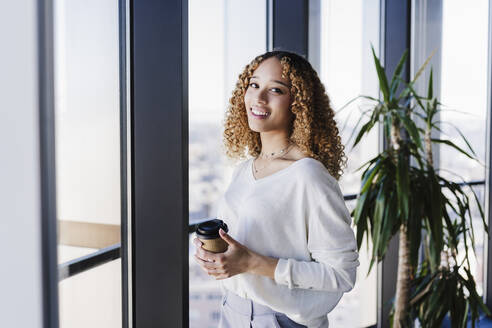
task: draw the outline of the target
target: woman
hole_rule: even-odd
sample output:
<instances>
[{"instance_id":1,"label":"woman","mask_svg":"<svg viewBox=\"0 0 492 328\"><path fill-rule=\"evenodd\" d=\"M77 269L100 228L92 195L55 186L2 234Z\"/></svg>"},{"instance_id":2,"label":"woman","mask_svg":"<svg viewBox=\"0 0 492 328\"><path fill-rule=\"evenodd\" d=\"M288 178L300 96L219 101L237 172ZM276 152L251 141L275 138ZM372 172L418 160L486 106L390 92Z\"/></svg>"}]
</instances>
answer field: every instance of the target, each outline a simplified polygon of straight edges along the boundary
<instances>
[{"instance_id":1,"label":"woman","mask_svg":"<svg viewBox=\"0 0 492 328\"><path fill-rule=\"evenodd\" d=\"M293 53L282 51L272 51L256 57L240 75L225 118L224 143L229 158L244 159L247 152L251 157L236 166L232 175L232 181L219 203L217 216L228 224L229 232L220 231L220 235L228 244L227 252L215 254L202 249L200 240L194 239L196 248L195 259L209 275L220 281L223 294L220 327L328 327L327 315L339 301L343 293L352 290L356 280L356 269L359 264L355 238L350 225L351 219L337 181L343 171L346 160L328 97L315 71L305 59Z\"/></svg>"}]
</instances>

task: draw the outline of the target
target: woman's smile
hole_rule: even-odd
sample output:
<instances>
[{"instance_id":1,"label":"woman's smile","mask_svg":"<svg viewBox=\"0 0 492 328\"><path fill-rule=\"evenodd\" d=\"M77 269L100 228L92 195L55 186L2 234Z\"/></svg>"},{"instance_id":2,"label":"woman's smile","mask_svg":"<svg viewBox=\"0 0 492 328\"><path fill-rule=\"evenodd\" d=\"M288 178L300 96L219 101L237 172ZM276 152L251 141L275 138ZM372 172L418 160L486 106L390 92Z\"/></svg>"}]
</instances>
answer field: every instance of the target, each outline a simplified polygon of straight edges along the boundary
<instances>
[{"instance_id":1,"label":"woman's smile","mask_svg":"<svg viewBox=\"0 0 492 328\"><path fill-rule=\"evenodd\" d=\"M250 108L250 112L253 117L259 119L265 119L270 116L270 112L269 112L265 109L264 109L260 107L254 106Z\"/></svg>"}]
</instances>

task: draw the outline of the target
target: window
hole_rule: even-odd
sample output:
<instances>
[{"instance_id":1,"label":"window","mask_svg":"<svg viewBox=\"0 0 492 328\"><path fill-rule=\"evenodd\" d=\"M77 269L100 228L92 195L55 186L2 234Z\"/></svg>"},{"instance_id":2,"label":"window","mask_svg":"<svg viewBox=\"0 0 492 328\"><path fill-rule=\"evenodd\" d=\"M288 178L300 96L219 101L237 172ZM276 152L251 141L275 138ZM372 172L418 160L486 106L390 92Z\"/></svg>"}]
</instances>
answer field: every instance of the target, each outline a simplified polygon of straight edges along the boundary
<instances>
[{"instance_id":1,"label":"window","mask_svg":"<svg viewBox=\"0 0 492 328\"><path fill-rule=\"evenodd\" d=\"M481 162L485 164L486 138L487 90L488 22L489 1L480 0L464 7L459 1L443 1L442 25L441 94L441 101L444 105L440 115L440 120L456 125L469 141ZM455 181L483 181L485 177L485 167L446 146L440 146L439 160L440 174L450 180ZM476 254L469 253L471 271L475 278L479 294L483 295L484 241L484 229L478 210L470 191L469 195L472 205L473 213L473 225L475 229ZM463 149L467 150L467 146L451 124L442 124L443 133L440 139L449 139ZM482 208L485 209L484 196L484 184L473 186L481 203ZM465 253L463 247L458 253L459 261Z\"/></svg>"},{"instance_id":2,"label":"window","mask_svg":"<svg viewBox=\"0 0 492 328\"><path fill-rule=\"evenodd\" d=\"M362 164L377 154L379 142L377 128L373 128L370 135L353 149L352 148L355 136L348 140L366 105L363 101L356 101L341 111L339 109L355 97L362 94L377 97L379 90L371 52L371 42L377 52L379 47L379 1L352 1L330 0L321 2L321 26L319 54L320 70L320 77L330 98L332 108L337 112L336 119L345 149L345 154L347 158L347 165L342 176L339 181L341 189L344 195L355 194L359 193L362 170L355 172ZM366 278L369 266L371 250L366 250L366 242L364 238L359 255L360 265L358 269L356 285L353 290L343 296L340 302L328 316L330 323L330 327L366 327L376 323L377 273L377 267L373 266L370 275ZM351 200L346 203L350 211L355 207L356 200Z\"/></svg>"},{"instance_id":3,"label":"window","mask_svg":"<svg viewBox=\"0 0 492 328\"><path fill-rule=\"evenodd\" d=\"M212 216L216 213L216 203L230 182L233 166L227 160L221 150L222 138L222 123L227 105L238 76L246 64L256 56L266 51L266 2L262 0L248 1L233 1L217 0L209 1L189 0L189 198L190 224ZM216 327L220 316L218 311L221 295L218 281L206 274L196 263L193 256L195 250L190 233L189 256L189 313L190 327Z\"/></svg>"},{"instance_id":4,"label":"window","mask_svg":"<svg viewBox=\"0 0 492 328\"><path fill-rule=\"evenodd\" d=\"M90 1L56 0L54 4L55 10L55 99L57 207L59 236L58 245L58 261L60 265L120 243L121 206L120 177L120 105L118 0ZM59 287L60 327L122 327L121 260L115 260L61 281Z\"/></svg>"}]
</instances>

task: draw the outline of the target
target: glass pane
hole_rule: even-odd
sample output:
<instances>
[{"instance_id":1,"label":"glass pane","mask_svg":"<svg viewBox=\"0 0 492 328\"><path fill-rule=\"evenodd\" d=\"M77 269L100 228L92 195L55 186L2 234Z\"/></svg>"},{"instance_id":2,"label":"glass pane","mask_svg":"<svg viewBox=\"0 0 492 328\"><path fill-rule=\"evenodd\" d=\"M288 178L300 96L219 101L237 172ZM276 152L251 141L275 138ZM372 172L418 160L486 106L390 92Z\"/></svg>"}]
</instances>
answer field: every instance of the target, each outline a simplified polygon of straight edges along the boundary
<instances>
[{"instance_id":1,"label":"glass pane","mask_svg":"<svg viewBox=\"0 0 492 328\"><path fill-rule=\"evenodd\" d=\"M86 1L56 0L54 4L55 10L55 82L56 160L58 239L59 264L68 261L120 242L120 137L118 0L90 0ZM121 327L121 266L119 260L64 280L60 284L59 296L60 308L60 327Z\"/></svg>"},{"instance_id":2,"label":"glass pane","mask_svg":"<svg viewBox=\"0 0 492 328\"><path fill-rule=\"evenodd\" d=\"M60 303L59 307L60 315L60 327L78 328L97 327L105 328L108 327L122 327L121 304L121 260L118 259L69 278L60 282L59 287Z\"/></svg>"},{"instance_id":3,"label":"glass pane","mask_svg":"<svg viewBox=\"0 0 492 328\"><path fill-rule=\"evenodd\" d=\"M227 160L221 151L222 135L222 120L237 77L247 63L257 55L266 51L266 0L244 1L236 0L232 1L218 0L209 1L189 0L189 192L190 222L209 217L216 212L216 203L229 183L233 167ZM201 270L194 260L193 256L195 248L191 241L190 234L189 275L189 311L190 327L217 327L220 316L219 305L221 294L218 282Z\"/></svg>"},{"instance_id":4,"label":"glass pane","mask_svg":"<svg viewBox=\"0 0 492 328\"><path fill-rule=\"evenodd\" d=\"M377 52L379 41L379 1L354 1L330 0L321 2L321 54L320 58L321 72L320 77L329 95L332 107L337 113L336 118L347 158L347 166L339 181L343 194L357 194L360 189L360 182L362 170L355 172L362 164L377 154L378 150L378 136L376 127L352 150L354 137L350 137L364 109L368 109L367 103L357 101L340 111L342 107L352 99L361 94L378 97L378 84L370 49L371 42ZM338 305L329 314L330 327L366 327L376 323L377 278L376 267L372 267L370 275L366 278L370 261L371 243L368 250L364 239L359 254L360 265L358 268L356 285L352 291L345 293ZM351 211L356 205L356 201L347 201L347 206Z\"/></svg>"},{"instance_id":5,"label":"glass pane","mask_svg":"<svg viewBox=\"0 0 492 328\"><path fill-rule=\"evenodd\" d=\"M485 163L486 144L487 81L488 1L478 0L464 7L460 1L443 1L442 51L441 102L445 105L440 113L440 120L456 125L465 136L481 162ZM483 166L447 146L440 146L440 174L446 178L455 181L485 180L485 170ZM483 253L484 231L478 208L474 206L473 222L475 233L477 251L476 260L473 251L470 255L471 264L471 271L476 279L478 292L482 295L483 291ZM451 124L441 124L443 132L439 138L451 140L460 147L466 150L467 146ZM484 198L483 187L474 187L484 209ZM470 201L474 199L470 193Z\"/></svg>"}]
</instances>

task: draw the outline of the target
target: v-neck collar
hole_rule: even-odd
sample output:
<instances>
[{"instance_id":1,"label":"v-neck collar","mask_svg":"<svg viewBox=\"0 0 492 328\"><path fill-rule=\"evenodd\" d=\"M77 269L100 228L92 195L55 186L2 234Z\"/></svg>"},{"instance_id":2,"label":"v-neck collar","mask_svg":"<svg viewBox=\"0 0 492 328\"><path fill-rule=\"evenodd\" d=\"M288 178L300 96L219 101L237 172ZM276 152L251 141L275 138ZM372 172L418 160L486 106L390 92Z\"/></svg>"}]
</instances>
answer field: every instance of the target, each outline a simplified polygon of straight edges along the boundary
<instances>
[{"instance_id":1,"label":"v-neck collar","mask_svg":"<svg viewBox=\"0 0 492 328\"><path fill-rule=\"evenodd\" d=\"M295 161L286 167L275 172L271 174L258 179L254 177L253 168L253 164L254 158L251 158L248 167L248 174L249 180L253 183L258 183L262 181L269 180L275 177L276 176L281 175L286 172L293 167L295 167L298 163L303 161L304 160L311 159L311 157L305 157Z\"/></svg>"}]
</instances>

